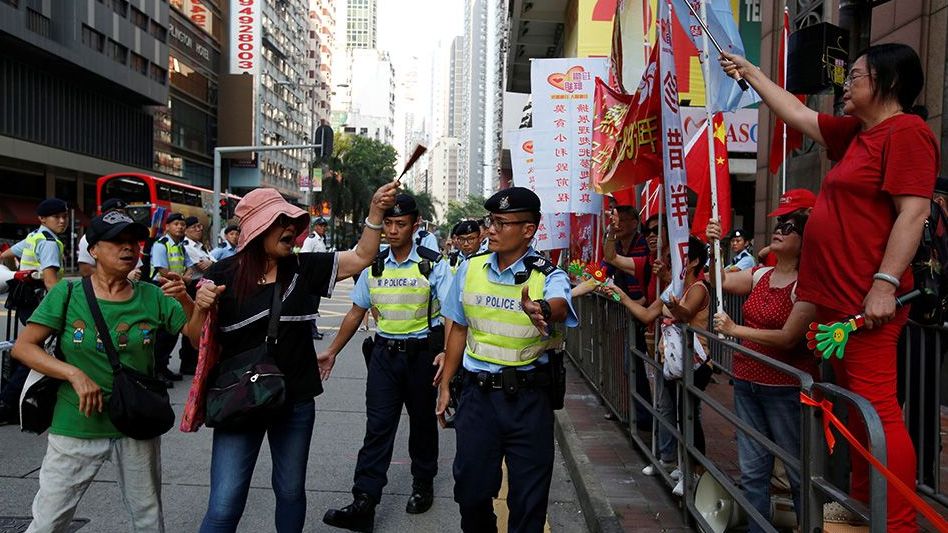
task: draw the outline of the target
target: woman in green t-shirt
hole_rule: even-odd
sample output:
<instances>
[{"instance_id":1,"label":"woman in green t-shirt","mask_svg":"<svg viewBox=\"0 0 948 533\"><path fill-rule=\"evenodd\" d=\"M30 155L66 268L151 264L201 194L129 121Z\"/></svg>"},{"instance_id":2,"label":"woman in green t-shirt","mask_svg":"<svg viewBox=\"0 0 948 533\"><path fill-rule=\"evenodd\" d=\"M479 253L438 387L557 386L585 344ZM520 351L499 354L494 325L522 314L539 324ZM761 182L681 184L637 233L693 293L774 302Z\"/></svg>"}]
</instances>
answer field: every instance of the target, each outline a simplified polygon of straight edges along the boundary
<instances>
[{"instance_id":1,"label":"woman in green t-shirt","mask_svg":"<svg viewBox=\"0 0 948 533\"><path fill-rule=\"evenodd\" d=\"M93 318L78 282L66 281L56 284L44 299L17 340L12 355L32 369L65 382L59 389L48 439L48 448L40 471L39 488L32 505L33 521L28 531L45 532L63 531L68 527L80 499L105 461L110 459L117 468L120 488L135 531L164 531L160 495L160 438L137 440L126 437L115 428L108 416L106 402L111 391L113 376L109 360L96 331ZM122 364L144 373L155 374L154 339L158 328L173 334L183 331L197 345L201 326L180 277L172 274L160 288L149 283L129 281L127 275L136 267L140 254L140 244L148 235L148 229L120 212L109 212L92 220L87 235L90 253L97 259L97 270L90 276L99 305ZM49 356L43 348L46 339L57 334L65 362Z\"/></svg>"}]
</instances>

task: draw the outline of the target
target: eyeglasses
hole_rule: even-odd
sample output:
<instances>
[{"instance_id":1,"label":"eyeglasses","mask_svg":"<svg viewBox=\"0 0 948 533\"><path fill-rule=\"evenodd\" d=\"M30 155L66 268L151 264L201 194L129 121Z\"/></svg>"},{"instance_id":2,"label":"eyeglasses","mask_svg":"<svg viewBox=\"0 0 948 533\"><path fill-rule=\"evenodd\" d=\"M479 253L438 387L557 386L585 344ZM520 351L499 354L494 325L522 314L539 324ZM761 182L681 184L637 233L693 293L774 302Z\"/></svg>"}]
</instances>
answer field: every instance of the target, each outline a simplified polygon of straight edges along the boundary
<instances>
[{"instance_id":1,"label":"eyeglasses","mask_svg":"<svg viewBox=\"0 0 948 533\"><path fill-rule=\"evenodd\" d=\"M655 226L646 226L642 232L644 235L657 234L658 232L658 227L657 225Z\"/></svg>"},{"instance_id":2,"label":"eyeglasses","mask_svg":"<svg viewBox=\"0 0 948 533\"><path fill-rule=\"evenodd\" d=\"M795 233L802 236L802 228L796 225L794 221L790 220L785 221L777 223L779 224L774 228L774 233L779 233L783 235L790 235L791 233Z\"/></svg>"},{"instance_id":3,"label":"eyeglasses","mask_svg":"<svg viewBox=\"0 0 948 533\"><path fill-rule=\"evenodd\" d=\"M505 227L512 225L525 224L534 222L529 220L507 221L495 219L492 215L488 215L484 220L485 227L489 228L496 225L498 231L503 231Z\"/></svg>"},{"instance_id":4,"label":"eyeglasses","mask_svg":"<svg viewBox=\"0 0 948 533\"><path fill-rule=\"evenodd\" d=\"M848 88L852 86L853 82L858 79L871 76L871 73L857 74L854 75L851 71L844 80L843 85L844 88Z\"/></svg>"},{"instance_id":5,"label":"eyeglasses","mask_svg":"<svg viewBox=\"0 0 948 533\"><path fill-rule=\"evenodd\" d=\"M460 243L467 244L471 244L476 242L481 238L477 235L470 235L468 236L457 236L456 238Z\"/></svg>"}]
</instances>

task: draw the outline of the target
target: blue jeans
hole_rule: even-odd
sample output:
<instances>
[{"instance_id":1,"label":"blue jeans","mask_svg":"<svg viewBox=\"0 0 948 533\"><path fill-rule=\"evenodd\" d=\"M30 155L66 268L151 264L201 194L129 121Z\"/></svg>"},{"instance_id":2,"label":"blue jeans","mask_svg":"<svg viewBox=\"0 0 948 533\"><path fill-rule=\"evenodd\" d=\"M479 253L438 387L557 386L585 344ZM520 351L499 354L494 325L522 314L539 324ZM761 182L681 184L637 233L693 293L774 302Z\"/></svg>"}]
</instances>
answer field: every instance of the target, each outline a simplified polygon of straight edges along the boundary
<instances>
[{"instance_id":1,"label":"blue jeans","mask_svg":"<svg viewBox=\"0 0 948 533\"><path fill-rule=\"evenodd\" d=\"M243 432L214 430L211 466L211 486L208 509L200 529L200 533L234 532L243 513L254 468L264 436L268 438L273 466L271 481L276 500L275 517L275 529L278 533L301 532L304 526L306 507L305 484L307 462L315 417L315 402L311 399L296 403L289 407L285 415L277 417L263 429Z\"/></svg>"},{"instance_id":2,"label":"blue jeans","mask_svg":"<svg viewBox=\"0 0 948 533\"><path fill-rule=\"evenodd\" d=\"M792 386L769 386L734 379L734 403L738 417L795 457L799 458L801 449L801 413L799 388ZM741 482L745 495L753 506L766 518L771 519L770 483L775 458L765 447L739 430L737 436L739 462L741 473ZM793 501L798 518L801 509L800 492L800 476L797 470L785 465L790 482ZM749 532L763 531L753 521L749 520Z\"/></svg>"}]
</instances>

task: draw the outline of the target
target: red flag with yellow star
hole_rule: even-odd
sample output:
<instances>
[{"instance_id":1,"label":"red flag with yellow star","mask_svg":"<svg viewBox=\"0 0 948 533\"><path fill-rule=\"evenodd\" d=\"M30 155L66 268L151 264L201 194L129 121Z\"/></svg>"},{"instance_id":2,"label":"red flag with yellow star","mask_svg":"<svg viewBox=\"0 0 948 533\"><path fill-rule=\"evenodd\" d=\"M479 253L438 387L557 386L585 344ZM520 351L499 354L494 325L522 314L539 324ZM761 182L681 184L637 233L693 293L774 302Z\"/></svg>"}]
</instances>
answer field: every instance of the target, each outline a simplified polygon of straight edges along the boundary
<instances>
[{"instance_id":1,"label":"red flag with yellow star","mask_svg":"<svg viewBox=\"0 0 948 533\"><path fill-rule=\"evenodd\" d=\"M705 122L686 147L686 159L685 163L688 179L688 186L698 197L696 209L692 222L691 233L705 241L705 229L712 214L711 203L711 188L707 134L706 130L707 122ZM717 183L718 207L722 228L722 235L731 230L731 195L729 167L726 138L727 130L722 113L713 115L714 160L715 176Z\"/></svg>"}]
</instances>

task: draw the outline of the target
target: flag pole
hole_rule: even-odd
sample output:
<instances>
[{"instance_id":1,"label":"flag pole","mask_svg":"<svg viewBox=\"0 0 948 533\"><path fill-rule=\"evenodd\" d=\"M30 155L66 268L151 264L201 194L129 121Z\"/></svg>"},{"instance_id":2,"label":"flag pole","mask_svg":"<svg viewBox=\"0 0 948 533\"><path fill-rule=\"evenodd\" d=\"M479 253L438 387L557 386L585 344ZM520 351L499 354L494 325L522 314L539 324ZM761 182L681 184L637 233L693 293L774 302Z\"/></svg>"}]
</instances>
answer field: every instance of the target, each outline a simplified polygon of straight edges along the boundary
<instances>
[{"instance_id":1,"label":"flag pole","mask_svg":"<svg viewBox=\"0 0 948 533\"><path fill-rule=\"evenodd\" d=\"M784 52L782 60L783 78L783 89L786 91L788 75L788 27L787 23L789 14L788 8L785 1L784 12L784 18L781 31L783 48ZM787 138L788 132L785 120L782 125L782 153L781 174L782 178L781 183L781 194L785 193L787 189L786 179L787 163L788 156L787 151Z\"/></svg>"},{"instance_id":2,"label":"flag pole","mask_svg":"<svg viewBox=\"0 0 948 533\"><path fill-rule=\"evenodd\" d=\"M702 42L705 59L702 63L705 83L706 132L708 147L709 176L711 187L711 202L712 218L721 221L718 204L717 174L715 164L714 124L711 109L712 82L710 75L710 60L708 34L706 29L702 33ZM722 272L720 241L719 240L713 245L714 263L713 275L717 305L717 312L724 312L723 301ZM700 2L700 16L705 28L707 28L707 13L706 0Z\"/></svg>"}]
</instances>

